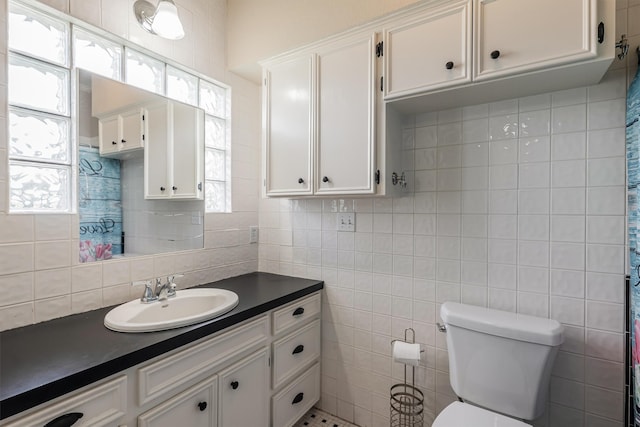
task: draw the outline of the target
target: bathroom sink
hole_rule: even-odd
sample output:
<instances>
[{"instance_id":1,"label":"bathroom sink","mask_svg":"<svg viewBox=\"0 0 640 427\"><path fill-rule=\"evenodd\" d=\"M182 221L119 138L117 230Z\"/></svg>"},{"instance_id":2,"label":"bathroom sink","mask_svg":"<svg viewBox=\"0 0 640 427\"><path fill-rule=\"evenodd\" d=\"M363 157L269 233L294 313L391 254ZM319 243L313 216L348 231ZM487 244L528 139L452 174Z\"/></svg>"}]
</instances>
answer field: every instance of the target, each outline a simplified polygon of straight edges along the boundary
<instances>
[{"instance_id":1,"label":"bathroom sink","mask_svg":"<svg viewBox=\"0 0 640 427\"><path fill-rule=\"evenodd\" d=\"M114 308L107 313L104 320L105 326L112 330L122 332L148 332L166 330L194 324L217 317L233 309L238 303L238 295L231 291L214 288L193 289L177 290L176 296L163 300L147 303L143 303L138 299L123 304Z\"/></svg>"}]
</instances>

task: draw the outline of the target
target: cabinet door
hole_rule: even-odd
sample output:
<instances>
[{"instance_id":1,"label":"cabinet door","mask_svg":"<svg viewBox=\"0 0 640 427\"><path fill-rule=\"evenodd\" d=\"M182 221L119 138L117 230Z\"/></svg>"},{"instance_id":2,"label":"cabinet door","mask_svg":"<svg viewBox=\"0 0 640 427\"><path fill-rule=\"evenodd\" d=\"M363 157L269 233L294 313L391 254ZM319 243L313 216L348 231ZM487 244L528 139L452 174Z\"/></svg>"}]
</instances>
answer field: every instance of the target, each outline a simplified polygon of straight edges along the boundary
<instances>
[{"instance_id":1,"label":"cabinet door","mask_svg":"<svg viewBox=\"0 0 640 427\"><path fill-rule=\"evenodd\" d=\"M385 63L385 98L390 99L428 90L433 90L471 81L471 7L470 0L450 5L446 8L427 12L422 16L385 31L383 50L383 56Z\"/></svg>"},{"instance_id":2,"label":"cabinet door","mask_svg":"<svg viewBox=\"0 0 640 427\"><path fill-rule=\"evenodd\" d=\"M113 153L117 152L119 150L120 132L120 120L118 115L111 117L99 120L99 146L101 155Z\"/></svg>"},{"instance_id":3,"label":"cabinet door","mask_svg":"<svg viewBox=\"0 0 640 427\"><path fill-rule=\"evenodd\" d=\"M168 198L171 193L169 170L167 166L169 161L168 154L168 125L169 115L168 106L165 102L154 106L148 107L146 116L147 126L147 135L144 153L145 197L150 199L157 198Z\"/></svg>"},{"instance_id":4,"label":"cabinet door","mask_svg":"<svg viewBox=\"0 0 640 427\"><path fill-rule=\"evenodd\" d=\"M375 192L374 175L375 111L375 92L378 86L374 83L375 75L374 51L375 35L347 40L330 46L318 54L317 61L319 104L315 183L317 194L370 194Z\"/></svg>"},{"instance_id":5,"label":"cabinet door","mask_svg":"<svg viewBox=\"0 0 640 427\"><path fill-rule=\"evenodd\" d=\"M312 55L306 55L302 57L271 66L264 71L266 89L263 110L265 155L266 195L311 195L313 187L311 171L312 163L313 136L314 74L313 69L314 59Z\"/></svg>"},{"instance_id":6,"label":"cabinet door","mask_svg":"<svg viewBox=\"0 0 640 427\"><path fill-rule=\"evenodd\" d=\"M143 110L137 109L136 110L121 114L122 132L120 142L120 151L144 148L144 131Z\"/></svg>"},{"instance_id":7,"label":"cabinet door","mask_svg":"<svg viewBox=\"0 0 640 427\"><path fill-rule=\"evenodd\" d=\"M474 78L478 80L554 66L596 56L596 42L590 35L595 23L596 0L474 0L475 20L475 55Z\"/></svg>"},{"instance_id":8,"label":"cabinet door","mask_svg":"<svg viewBox=\"0 0 640 427\"><path fill-rule=\"evenodd\" d=\"M204 194L202 184L203 180L204 162L203 155L204 133L203 129L204 115L203 111L181 103L172 103L173 117L173 126L172 157L169 163L172 171L171 196L175 198L202 199Z\"/></svg>"},{"instance_id":9,"label":"cabinet door","mask_svg":"<svg viewBox=\"0 0 640 427\"><path fill-rule=\"evenodd\" d=\"M269 423L269 384L268 380L269 374L268 357L267 350L263 349L257 353L233 365L219 374L219 427L267 427Z\"/></svg>"},{"instance_id":10,"label":"cabinet door","mask_svg":"<svg viewBox=\"0 0 640 427\"><path fill-rule=\"evenodd\" d=\"M214 376L190 388L167 401L146 412L138 417L138 427L174 427L178 426L193 427L217 427L217 376Z\"/></svg>"}]
</instances>

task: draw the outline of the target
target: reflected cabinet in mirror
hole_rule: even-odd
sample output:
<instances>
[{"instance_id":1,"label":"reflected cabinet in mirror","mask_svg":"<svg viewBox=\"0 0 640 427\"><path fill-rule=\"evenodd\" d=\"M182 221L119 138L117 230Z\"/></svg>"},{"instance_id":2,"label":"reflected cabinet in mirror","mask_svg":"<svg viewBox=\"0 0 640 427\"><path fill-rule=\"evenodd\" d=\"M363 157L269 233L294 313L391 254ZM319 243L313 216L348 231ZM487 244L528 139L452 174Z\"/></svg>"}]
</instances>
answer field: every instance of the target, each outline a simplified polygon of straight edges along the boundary
<instances>
[{"instance_id":1,"label":"reflected cabinet in mirror","mask_svg":"<svg viewBox=\"0 0 640 427\"><path fill-rule=\"evenodd\" d=\"M204 111L198 108L82 70L78 70L78 100L77 107L78 127L78 208L80 227L80 262L96 261L121 256L144 255L203 248L204 194Z\"/></svg>"}]
</instances>

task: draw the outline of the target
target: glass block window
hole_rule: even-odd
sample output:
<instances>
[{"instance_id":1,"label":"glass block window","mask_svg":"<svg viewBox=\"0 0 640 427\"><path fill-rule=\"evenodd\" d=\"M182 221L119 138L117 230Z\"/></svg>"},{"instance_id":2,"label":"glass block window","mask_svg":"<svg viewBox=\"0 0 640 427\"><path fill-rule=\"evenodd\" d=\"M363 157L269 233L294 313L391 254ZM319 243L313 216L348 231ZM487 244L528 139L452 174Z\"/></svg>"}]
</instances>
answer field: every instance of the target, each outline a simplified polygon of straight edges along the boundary
<instances>
[{"instance_id":1,"label":"glass block window","mask_svg":"<svg viewBox=\"0 0 640 427\"><path fill-rule=\"evenodd\" d=\"M111 42L93 34L83 30L75 26L73 32L74 66L80 68L117 80L121 80L122 58L122 53L123 49L121 45Z\"/></svg>"},{"instance_id":2,"label":"glass block window","mask_svg":"<svg viewBox=\"0 0 640 427\"><path fill-rule=\"evenodd\" d=\"M125 82L127 83L158 94L164 94L165 84L165 63L130 49L126 49L126 53Z\"/></svg>"},{"instance_id":3,"label":"glass block window","mask_svg":"<svg viewBox=\"0 0 640 427\"><path fill-rule=\"evenodd\" d=\"M63 66L69 66L69 23L52 18L16 3L11 3L9 9L9 33L8 46L11 51L23 53L27 55Z\"/></svg>"},{"instance_id":4,"label":"glass block window","mask_svg":"<svg viewBox=\"0 0 640 427\"><path fill-rule=\"evenodd\" d=\"M228 99L228 89L201 79L200 84L200 106L205 112L205 207L208 212L230 212L231 198L231 169L229 127L228 113L229 109L227 105Z\"/></svg>"},{"instance_id":5,"label":"glass block window","mask_svg":"<svg viewBox=\"0 0 640 427\"><path fill-rule=\"evenodd\" d=\"M10 210L14 212L70 212L74 210L72 188L74 181L74 159L71 132L70 54L69 23L43 14L18 4L11 2L9 7L8 62L9 145L8 149Z\"/></svg>"},{"instance_id":6,"label":"glass block window","mask_svg":"<svg viewBox=\"0 0 640 427\"><path fill-rule=\"evenodd\" d=\"M167 73L167 96L171 98L188 104L198 106L198 78L188 73L167 65L166 71Z\"/></svg>"}]
</instances>

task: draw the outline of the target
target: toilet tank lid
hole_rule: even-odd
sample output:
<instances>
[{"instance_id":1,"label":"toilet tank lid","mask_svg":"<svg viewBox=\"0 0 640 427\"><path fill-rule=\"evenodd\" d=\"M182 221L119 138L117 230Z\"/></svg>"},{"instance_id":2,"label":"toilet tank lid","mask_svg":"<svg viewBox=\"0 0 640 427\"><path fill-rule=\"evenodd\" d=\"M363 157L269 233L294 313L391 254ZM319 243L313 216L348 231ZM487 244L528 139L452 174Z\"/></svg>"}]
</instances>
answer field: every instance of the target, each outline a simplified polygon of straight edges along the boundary
<instances>
[{"instance_id":1,"label":"toilet tank lid","mask_svg":"<svg viewBox=\"0 0 640 427\"><path fill-rule=\"evenodd\" d=\"M497 336L551 346L557 346L563 343L563 326L556 320L520 314L453 302L444 302L441 307L441 317L446 325L451 325Z\"/></svg>"}]
</instances>

